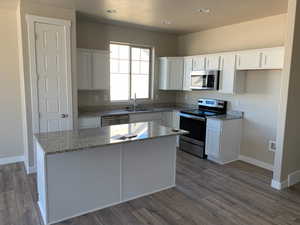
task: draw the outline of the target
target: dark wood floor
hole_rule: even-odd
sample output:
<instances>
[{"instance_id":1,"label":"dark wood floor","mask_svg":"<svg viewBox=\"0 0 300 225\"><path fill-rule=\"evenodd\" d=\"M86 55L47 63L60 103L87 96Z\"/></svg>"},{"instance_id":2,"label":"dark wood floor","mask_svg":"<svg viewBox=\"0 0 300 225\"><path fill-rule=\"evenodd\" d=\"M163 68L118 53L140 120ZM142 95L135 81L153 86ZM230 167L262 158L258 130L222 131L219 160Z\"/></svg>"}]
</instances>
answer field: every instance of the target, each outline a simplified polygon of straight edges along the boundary
<instances>
[{"instance_id":1,"label":"dark wood floor","mask_svg":"<svg viewBox=\"0 0 300 225\"><path fill-rule=\"evenodd\" d=\"M57 225L179 225L273 225L291 225L300 224L300 185L280 192L270 188L271 173L267 171L242 162L236 162L226 166L220 166L210 162L199 159L185 153L179 152L177 166L177 187L145 197L92 213L66 221ZM0 166L0 225L42 225L36 202L37 198L35 176L27 176L24 170L23 164Z\"/></svg>"}]
</instances>

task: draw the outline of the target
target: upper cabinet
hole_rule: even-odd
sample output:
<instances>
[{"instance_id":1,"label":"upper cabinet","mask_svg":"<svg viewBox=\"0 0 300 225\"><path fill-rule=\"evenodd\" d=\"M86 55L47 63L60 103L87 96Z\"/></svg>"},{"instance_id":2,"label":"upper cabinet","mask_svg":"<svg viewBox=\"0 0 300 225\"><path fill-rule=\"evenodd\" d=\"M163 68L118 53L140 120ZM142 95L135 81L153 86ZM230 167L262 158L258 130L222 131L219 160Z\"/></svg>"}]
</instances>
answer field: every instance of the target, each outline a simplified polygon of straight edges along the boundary
<instances>
[{"instance_id":1,"label":"upper cabinet","mask_svg":"<svg viewBox=\"0 0 300 225\"><path fill-rule=\"evenodd\" d=\"M102 90L109 89L109 51L104 51L88 49L77 49L77 66L78 88L80 90Z\"/></svg>"},{"instance_id":2,"label":"upper cabinet","mask_svg":"<svg viewBox=\"0 0 300 225\"><path fill-rule=\"evenodd\" d=\"M237 53L237 70L252 70L271 69L281 69L283 68L284 60L284 48L282 47L277 47L279 48L260 49L256 50L242 51Z\"/></svg>"},{"instance_id":3,"label":"upper cabinet","mask_svg":"<svg viewBox=\"0 0 300 225\"><path fill-rule=\"evenodd\" d=\"M285 52L283 47L281 47L277 48L265 49L262 51L262 68L265 69L282 69L284 65L284 54Z\"/></svg>"},{"instance_id":4,"label":"upper cabinet","mask_svg":"<svg viewBox=\"0 0 300 225\"><path fill-rule=\"evenodd\" d=\"M236 68L236 62L237 57L235 53L225 53L219 58L221 58L220 69L219 92L221 93L228 94L233 94L242 93L244 92L245 84L245 71L237 71Z\"/></svg>"},{"instance_id":5,"label":"upper cabinet","mask_svg":"<svg viewBox=\"0 0 300 225\"><path fill-rule=\"evenodd\" d=\"M191 89L191 73L193 70L193 58L191 57L185 57L184 60L184 69L183 86L183 90L188 91L192 90Z\"/></svg>"},{"instance_id":6,"label":"upper cabinet","mask_svg":"<svg viewBox=\"0 0 300 225\"><path fill-rule=\"evenodd\" d=\"M164 57L160 58L160 89L165 90L183 90L184 64L184 58L182 57Z\"/></svg>"},{"instance_id":7,"label":"upper cabinet","mask_svg":"<svg viewBox=\"0 0 300 225\"><path fill-rule=\"evenodd\" d=\"M209 70L219 70L220 68L220 55L208 55L206 58L206 68L204 69Z\"/></svg>"},{"instance_id":8,"label":"upper cabinet","mask_svg":"<svg viewBox=\"0 0 300 225\"><path fill-rule=\"evenodd\" d=\"M204 56L195 56L193 57L192 58L192 70L194 71L198 71L205 70L206 62L206 57Z\"/></svg>"},{"instance_id":9,"label":"upper cabinet","mask_svg":"<svg viewBox=\"0 0 300 225\"><path fill-rule=\"evenodd\" d=\"M191 71L212 70L220 70L219 92L229 94L244 93L245 77L246 71L251 70L282 69L284 62L284 47L277 47L275 48L271 48L251 50L235 52L231 52L216 54L212 54L196 56L178 57L164 57L160 58L160 89L165 90L178 90L191 91Z\"/></svg>"}]
</instances>

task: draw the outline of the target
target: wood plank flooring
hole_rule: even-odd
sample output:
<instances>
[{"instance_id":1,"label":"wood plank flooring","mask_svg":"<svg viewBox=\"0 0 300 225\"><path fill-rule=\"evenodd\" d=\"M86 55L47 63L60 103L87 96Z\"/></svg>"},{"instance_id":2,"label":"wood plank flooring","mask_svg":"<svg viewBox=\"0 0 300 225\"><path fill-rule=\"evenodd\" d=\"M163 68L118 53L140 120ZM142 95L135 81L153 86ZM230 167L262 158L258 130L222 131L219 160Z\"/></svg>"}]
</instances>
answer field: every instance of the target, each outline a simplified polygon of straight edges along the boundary
<instances>
[{"instance_id":1,"label":"wood plank flooring","mask_svg":"<svg viewBox=\"0 0 300 225\"><path fill-rule=\"evenodd\" d=\"M82 216L57 224L58 225L293 225L300 224L300 184L283 191L278 191L271 189L270 185L272 173L270 172L239 161L225 166L220 166L208 161L201 160L183 152L179 152L177 162L177 187L112 207ZM43 225L37 205L36 179L34 175L27 176L22 163L0 166L0 225Z\"/></svg>"}]
</instances>

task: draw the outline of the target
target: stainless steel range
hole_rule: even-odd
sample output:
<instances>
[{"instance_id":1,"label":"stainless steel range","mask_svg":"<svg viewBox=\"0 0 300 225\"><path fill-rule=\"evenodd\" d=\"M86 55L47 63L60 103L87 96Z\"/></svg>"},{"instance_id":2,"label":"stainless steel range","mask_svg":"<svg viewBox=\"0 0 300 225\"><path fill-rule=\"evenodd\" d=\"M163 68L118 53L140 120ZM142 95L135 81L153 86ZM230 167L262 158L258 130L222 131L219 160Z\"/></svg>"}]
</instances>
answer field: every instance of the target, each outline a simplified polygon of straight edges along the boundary
<instances>
[{"instance_id":1,"label":"stainless steel range","mask_svg":"<svg viewBox=\"0 0 300 225\"><path fill-rule=\"evenodd\" d=\"M198 109L195 110L181 111L180 116L180 129L184 130L189 131L189 134L180 136L179 148L184 151L192 154L197 156L201 158L207 158L205 151L206 127L206 123L207 117L212 116L220 115L222 114L226 114L227 107L227 103L226 101L211 99L198 99Z\"/></svg>"}]
</instances>

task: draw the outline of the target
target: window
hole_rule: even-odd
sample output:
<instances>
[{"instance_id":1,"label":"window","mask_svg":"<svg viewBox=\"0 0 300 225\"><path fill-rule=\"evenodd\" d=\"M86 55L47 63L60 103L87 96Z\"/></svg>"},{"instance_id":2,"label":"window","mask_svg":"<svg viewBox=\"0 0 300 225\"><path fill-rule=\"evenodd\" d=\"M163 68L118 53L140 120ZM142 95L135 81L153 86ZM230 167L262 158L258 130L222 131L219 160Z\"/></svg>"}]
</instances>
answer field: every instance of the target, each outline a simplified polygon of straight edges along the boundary
<instances>
[{"instance_id":1,"label":"window","mask_svg":"<svg viewBox=\"0 0 300 225\"><path fill-rule=\"evenodd\" d=\"M136 94L136 99L150 99L150 90L151 54L151 48L140 47L127 45L123 44L110 44L110 95L111 101L121 101L133 99Z\"/></svg>"}]
</instances>

